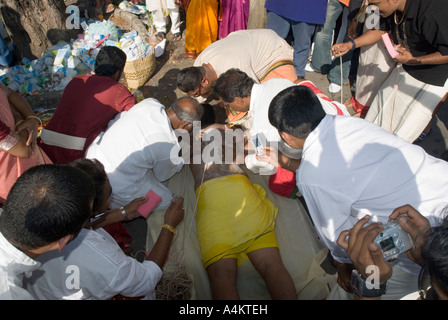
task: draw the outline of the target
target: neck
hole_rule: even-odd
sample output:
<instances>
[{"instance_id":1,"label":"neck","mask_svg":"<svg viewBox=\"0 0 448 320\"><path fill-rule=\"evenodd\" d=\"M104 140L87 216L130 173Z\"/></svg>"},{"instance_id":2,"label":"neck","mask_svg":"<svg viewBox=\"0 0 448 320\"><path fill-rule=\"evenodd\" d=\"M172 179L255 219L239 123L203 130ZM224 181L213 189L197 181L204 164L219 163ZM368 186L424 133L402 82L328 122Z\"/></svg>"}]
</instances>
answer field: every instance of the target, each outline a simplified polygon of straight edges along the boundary
<instances>
[{"instance_id":1,"label":"neck","mask_svg":"<svg viewBox=\"0 0 448 320\"><path fill-rule=\"evenodd\" d=\"M405 9L406 3L407 0L401 0L397 8L397 11L401 12L402 13L403 13Z\"/></svg>"}]
</instances>

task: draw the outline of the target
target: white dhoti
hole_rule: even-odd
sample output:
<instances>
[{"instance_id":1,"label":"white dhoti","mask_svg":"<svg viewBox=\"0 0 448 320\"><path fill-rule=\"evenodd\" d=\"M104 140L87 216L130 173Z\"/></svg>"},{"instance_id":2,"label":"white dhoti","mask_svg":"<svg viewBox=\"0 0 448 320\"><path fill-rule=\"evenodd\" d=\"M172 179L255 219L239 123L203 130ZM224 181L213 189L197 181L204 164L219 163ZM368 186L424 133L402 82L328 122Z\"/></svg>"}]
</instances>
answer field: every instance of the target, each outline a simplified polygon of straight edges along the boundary
<instances>
[{"instance_id":1,"label":"white dhoti","mask_svg":"<svg viewBox=\"0 0 448 320\"><path fill-rule=\"evenodd\" d=\"M448 80L443 87L427 84L416 79L406 72L400 63L391 73L389 77L386 79L373 100L365 119L376 124L407 141L413 143L419 136L432 119L433 112L448 91Z\"/></svg>"}]
</instances>

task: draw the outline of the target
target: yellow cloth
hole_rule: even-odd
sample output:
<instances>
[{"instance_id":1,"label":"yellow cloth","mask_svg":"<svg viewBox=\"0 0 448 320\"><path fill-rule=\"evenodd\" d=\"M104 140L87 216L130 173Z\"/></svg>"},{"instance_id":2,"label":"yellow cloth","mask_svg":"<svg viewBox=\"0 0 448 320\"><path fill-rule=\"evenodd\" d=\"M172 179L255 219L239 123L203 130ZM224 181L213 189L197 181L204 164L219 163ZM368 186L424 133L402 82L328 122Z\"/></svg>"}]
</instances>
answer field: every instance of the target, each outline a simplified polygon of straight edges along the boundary
<instances>
[{"instance_id":1,"label":"yellow cloth","mask_svg":"<svg viewBox=\"0 0 448 320\"><path fill-rule=\"evenodd\" d=\"M185 50L187 56L195 58L208 46L212 43L217 40L218 32L218 1L214 0L192 0L189 5L186 14Z\"/></svg>"},{"instance_id":2,"label":"yellow cloth","mask_svg":"<svg viewBox=\"0 0 448 320\"><path fill-rule=\"evenodd\" d=\"M197 215L196 221L199 242L205 268L223 258L232 257L238 259L238 264L242 263L243 259L248 259L247 253L261 248L278 247L277 241L274 233L275 221L278 209L266 196L266 191L260 186L251 182L247 176L238 174L211 179L205 182L195 191L198 198Z\"/></svg>"}]
</instances>

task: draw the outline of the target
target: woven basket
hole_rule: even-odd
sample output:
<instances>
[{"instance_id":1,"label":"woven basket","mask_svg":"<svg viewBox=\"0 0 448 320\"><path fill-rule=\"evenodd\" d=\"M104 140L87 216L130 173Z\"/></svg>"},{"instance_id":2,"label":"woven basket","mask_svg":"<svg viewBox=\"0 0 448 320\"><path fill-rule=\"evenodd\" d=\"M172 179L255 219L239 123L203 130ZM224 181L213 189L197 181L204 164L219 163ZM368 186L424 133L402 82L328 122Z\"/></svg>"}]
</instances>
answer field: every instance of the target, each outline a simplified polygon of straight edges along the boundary
<instances>
[{"instance_id":1,"label":"woven basket","mask_svg":"<svg viewBox=\"0 0 448 320\"><path fill-rule=\"evenodd\" d=\"M127 61L124 68L124 74L127 85L130 90L137 89L142 86L147 82L154 71L156 67L156 62L154 50L152 54L142 58L132 61Z\"/></svg>"}]
</instances>

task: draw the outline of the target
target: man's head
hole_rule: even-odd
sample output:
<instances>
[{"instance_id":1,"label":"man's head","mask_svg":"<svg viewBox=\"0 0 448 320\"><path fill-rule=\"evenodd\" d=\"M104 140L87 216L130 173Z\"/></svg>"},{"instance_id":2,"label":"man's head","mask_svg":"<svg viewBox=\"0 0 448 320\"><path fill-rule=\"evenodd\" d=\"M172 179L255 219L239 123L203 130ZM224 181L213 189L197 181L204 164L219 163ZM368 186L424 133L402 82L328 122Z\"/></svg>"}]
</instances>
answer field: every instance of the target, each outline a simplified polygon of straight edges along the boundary
<instances>
[{"instance_id":1,"label":"man's head","mask_svg":"<svg viewBox=\"0 0 448 320\"><path fill-rule=\"evenodd\" d=\"M119 81L125 65L127 57L123 51L117 47L113 46L106 46L101 48L96 58L94 69L96 75L101 76L112 77L115 81Z\"/></svg>"},{"instance_id":2,"label":"man's head","mask_svg":"<svg viewBox=\"0 0 448 320\"><path fill-rule=\"evenodd\" d=\"M186 96L178 99L168 108L167 113L168 116L172 125L173 129L184 129L188 131L192 130L194 121L200 121L203 114L203 106L196 100L188 96Z\"/></svg>"},{"instance_id":3,"label":"man's head","mask_svg":"<svg viewBox=\"0 0 448 320\"><path fill-rule=\"evenodd\" d=\"M371 0L373 1L369 1L369 5L372 5L377 6L380 11L380 15L383 17L387 17L391 15L397 10L404 11L405 3L406 5L406 0Z\"/></svg>"},{"instance_id":4,"label":"man's head","mask_svg":"<svg viewBox=\"0 0 448 320\"><path fill-rule=\"evenodd\" d=\"M95 196L93 200L92 210L92 214L97 214L97 213L106 211L109 207L110 202L110 198L112 190L109 180L102 163L96 159L81 158L68 163L67 165L81 170L87 173L91 178L95 188Z\"/></svg>"},{"instance_id":5,"label":"man's head","mask_svg":"<svg viewBox=\"0 0 448 320\"><path fill-rule=\"evenodd\" d=\"M439 299L448 299L448 217L444 219L442 224L433 228L431 232L426 239L422 247L421 252L422 258L425 264L424 271L428 272L432 287Z\"/></svg>"},{"instance_id":6,"label":"man's head","mask_svg":"<svg viewBox=\"0 0 448 320\"><path fill-rule=\"evenodd\" d=\"M318 125L326 115L318 98L310 88L303 86L293 86L283 90L271 101L268 114L270 123L278 130L280 135L285 142L292 148L301 149L301 146L295 145L294 141L298 139L304 141L308 136Z\"/></svg>"},{"instance_id":7,"label":"man's head","mask_svg":"<svg viewBox=\"0 0 448 320\"><path fill-rule=\"evenodd\" d=\"M180 90L185 93L192 97L196 98L200 96L204 97L208 97L212 90L212 85L213 85L206 75L206 69L202 66L200 67L189 67L184 69L180 71L177 77L177 85Z\"/></svg>"},{"instance_id":8,"label":"man's head","mask_svg":"<svg viewBox=\"0 0 448 320\"><path fill-rule=\"evenodd\" d=\"M231 69L220 75L220 77L213 83L213 91L218 98L219 98L221 107L239 112L245 112L249 111L250 103L250 99L252 88L255 83L255 81L244 72L238 69Z\"/></svg>"},{"instance_id":9,"label":"man's head","mask_svg":"<svg viewBox=\"0 0 448 320\"><path fill-rule=\"evenodd\" d=\"M21 175L11 189L6 200L3 212L0 216L0 231L6 239L18 248L28 254L37 255L47 251L57 249L62 250L65 245L77 236L83 225L90 216L95 190L91 178L81 170L64 165L41 165L30 168Z\"/></svg>"}]
</instances>

